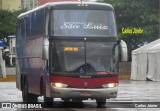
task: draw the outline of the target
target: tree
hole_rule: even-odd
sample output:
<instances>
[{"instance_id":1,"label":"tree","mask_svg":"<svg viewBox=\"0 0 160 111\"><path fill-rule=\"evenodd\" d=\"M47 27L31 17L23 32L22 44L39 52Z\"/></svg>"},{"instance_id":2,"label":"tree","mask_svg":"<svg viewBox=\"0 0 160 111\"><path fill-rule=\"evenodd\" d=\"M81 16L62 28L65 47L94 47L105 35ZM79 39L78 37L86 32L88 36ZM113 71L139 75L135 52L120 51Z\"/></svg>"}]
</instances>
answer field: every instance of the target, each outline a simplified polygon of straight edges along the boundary
<instances>
[{"instance_id":1,"label":"tree","mask_svg":"<svg viewBox=\"0 0 160 111\"><path fill-rule=\"evenodd\" d=\"M99 2L110 3L115 8L116 20L117 20L118 34L119 38L125 40L126 44L127 43L129 51L129 60L131 60L131 51L143 45L159 38L159 16L159 0L99 0ZM122 31L123 28L139 28L143 29L143 33L139 34L123 34Z\"/></svg>"},{"instance_id":2,"label":"tree","mask_svg":"<svg viewBox=\"0 0 160 111\"><path fill-rule=\"evenodd\" d=\"M0 10L0 39L4 39L3 38L8 36L9 35L15 35L16 33L16 24L17 18L19 14L26 11L24 8L23 10L13 11L13 12L6 10Z\"/></svg>"}]
</instances>

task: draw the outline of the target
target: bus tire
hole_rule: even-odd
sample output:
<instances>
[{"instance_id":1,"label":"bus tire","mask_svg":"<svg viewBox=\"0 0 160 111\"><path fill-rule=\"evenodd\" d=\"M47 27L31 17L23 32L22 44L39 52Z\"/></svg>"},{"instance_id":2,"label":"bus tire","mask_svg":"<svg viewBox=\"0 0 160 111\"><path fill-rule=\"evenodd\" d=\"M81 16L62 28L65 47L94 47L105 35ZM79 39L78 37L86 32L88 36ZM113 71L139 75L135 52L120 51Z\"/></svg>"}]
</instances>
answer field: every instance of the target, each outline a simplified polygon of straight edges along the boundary
<instances>
[{"instance_id":1,"label":"bus tire","mask_svg":"<svg viewBox=\"0 0 160 111\"><path fill-rule=\"evenodd\" d=\"M100 107L105 106L106 102L106 99L96 99L97 107Z\"/></svg>"},{"instance_id":2,"label":"bus tire","mask_svg":"<svg viewBox=\"0 0 160 111\"><path fill-rule=\"evenodd\" d=\"M26 81L24 82L24 86L22 90L22 94L23 102L37 102L37 100L38 96L34 94L29 93L28 90L28 85Z\"/></svg>"},{"instance_id":3,"label":"bus tire","mask_svg":"<svg viewBox=\"0 0 160 111\"><path fill-rule=\"evenodd\" d=\"M41 77L40 84L40 96L43 96L44 93L42 92L44 91L43 88L44 90L43 85L43 79Z\"/></svg>"},{"instance_id":4,"label":"bus tire","mask_svg":"<svg viewBox=\"0 0 160 111\"><path fill-rule=\"evenodd\" d=\"M52 106L53 104L53 98L45 97L44 95L44 105L47 106Z\"/></svg>"}]
</instances>

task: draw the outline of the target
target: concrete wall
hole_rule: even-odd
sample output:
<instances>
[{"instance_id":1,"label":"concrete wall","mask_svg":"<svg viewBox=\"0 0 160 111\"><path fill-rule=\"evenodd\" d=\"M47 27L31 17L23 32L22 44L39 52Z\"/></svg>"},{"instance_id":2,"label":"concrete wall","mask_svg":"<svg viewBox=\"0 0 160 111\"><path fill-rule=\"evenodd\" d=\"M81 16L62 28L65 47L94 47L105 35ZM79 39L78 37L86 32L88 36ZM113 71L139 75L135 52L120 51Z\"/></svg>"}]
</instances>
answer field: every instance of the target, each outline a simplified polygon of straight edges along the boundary
<instances>
[{"instance_id":1,"label":"concrete wall","mask_svg":"<svg viewBox=\"0 0 160 111\"><path fill-rule=\"evenodd\" d=\"M21 0L0 0L0 8L4 10L11 10L9 11L17 10L21 9Z\"/></svg>"}]
</instances>

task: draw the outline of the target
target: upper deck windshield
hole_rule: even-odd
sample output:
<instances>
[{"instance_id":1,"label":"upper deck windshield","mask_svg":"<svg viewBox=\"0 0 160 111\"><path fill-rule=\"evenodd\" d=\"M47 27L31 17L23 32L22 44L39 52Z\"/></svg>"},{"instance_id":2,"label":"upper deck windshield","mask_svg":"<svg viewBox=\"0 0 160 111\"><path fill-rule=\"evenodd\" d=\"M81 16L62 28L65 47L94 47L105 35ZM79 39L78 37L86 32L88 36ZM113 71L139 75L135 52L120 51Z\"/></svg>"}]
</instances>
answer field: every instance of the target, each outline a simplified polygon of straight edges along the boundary
<instances>
[{"instance_id":1,"label":"upper deck windshield","mask_svg":"<svg viewBox=\"0 0 160 111\"><path fill-rule=\"evenodd\" d=\"M113 11L99 10L53 10L52 14L51 25L51 35L54 36L64 36L62 37L69 36L74 36L79 37L77 36L98 37L117 37L116 27L115 24L115 20Z\"/></svg>"}]
</instances>

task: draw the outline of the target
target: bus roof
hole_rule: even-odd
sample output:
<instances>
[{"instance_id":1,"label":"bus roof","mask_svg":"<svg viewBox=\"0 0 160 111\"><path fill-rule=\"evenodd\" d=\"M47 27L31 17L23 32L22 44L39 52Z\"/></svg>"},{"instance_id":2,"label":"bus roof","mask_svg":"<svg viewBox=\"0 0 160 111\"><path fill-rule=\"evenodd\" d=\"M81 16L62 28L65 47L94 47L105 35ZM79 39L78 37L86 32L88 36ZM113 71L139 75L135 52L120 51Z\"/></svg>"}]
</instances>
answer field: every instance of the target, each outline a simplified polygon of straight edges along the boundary
<instances>
[{"instance_id":1,"label":"bus roof","mask_svg":"<svg viewBox=\"0 0 160 111\"><path fill-rule=\"evenodd\" d=\"M82 5L80 1L76 1L78 2L50 2L38 7L24 13L21 13L18 17L18 18L22 18L27 15L38 10L42 9L46 7L54 7L56 8L54 9L59 8L61 7L62 8L60 9L65 8L63 9L71 7L75 8L75 5L78 9L78 7L83 6L83 7L86 6L86 7L89 6L90 8L88 9L105 9L114 10L112 5L103 3L91 2L82 2Z\"/></svg>"}]
</instances>

